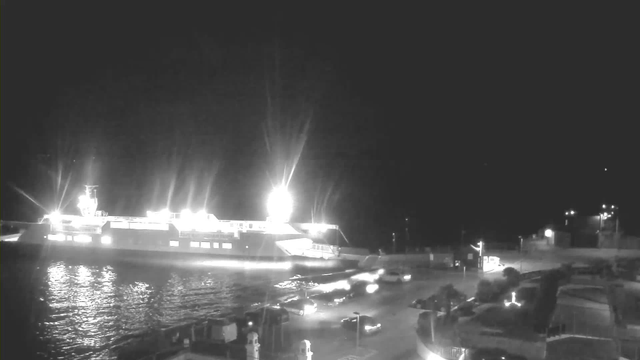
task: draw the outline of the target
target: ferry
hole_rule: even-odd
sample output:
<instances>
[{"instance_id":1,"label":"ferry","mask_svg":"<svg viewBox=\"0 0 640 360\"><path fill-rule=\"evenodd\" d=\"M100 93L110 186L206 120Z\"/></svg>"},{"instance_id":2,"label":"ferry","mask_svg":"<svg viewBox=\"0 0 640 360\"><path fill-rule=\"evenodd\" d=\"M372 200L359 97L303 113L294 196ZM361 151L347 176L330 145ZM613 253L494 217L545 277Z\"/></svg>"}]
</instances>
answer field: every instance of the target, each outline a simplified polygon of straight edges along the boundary
<instances>
[{"instance_id":1,"label":"ferry","mask_svg":"<svg viewBox=\"0 0 640 360\"><path fill-rule=\"evenodd\" d=\"M203 260L214 259L245 260L241 262L216 262L226 267L238 265L250 268L252 263L259 262L287 268L296 265L349 268L357 266L357 261L341 258L338 246L329 244L328 239L337 239L342 233L337 225L314 223L289 223L287 216L276 216L284 197L284 212L291 211L291 202L283 190L276 190L270 198L269 213L276 213L265 221L220 220L214 215L202 211L194 213L189 210L173 213L166 209L159 211L150 211L143 217L110 216L105 212L98 210L97 186L87 185L84 194L79 197L78 205L81 215L69 215L54 212L45 216L22 232L15 243L45 246L46 250L66 254L98 254L117 253L117 256L152 257L188 255L197 257Z\"/></svg>"}]
</instances>

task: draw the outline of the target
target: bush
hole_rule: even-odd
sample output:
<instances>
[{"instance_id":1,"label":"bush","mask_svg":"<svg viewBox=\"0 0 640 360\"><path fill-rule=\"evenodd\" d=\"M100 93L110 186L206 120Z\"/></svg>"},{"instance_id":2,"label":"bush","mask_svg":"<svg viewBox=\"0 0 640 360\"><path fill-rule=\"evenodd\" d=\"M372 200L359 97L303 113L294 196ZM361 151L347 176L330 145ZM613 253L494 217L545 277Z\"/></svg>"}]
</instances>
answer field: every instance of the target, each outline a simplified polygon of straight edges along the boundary
<instances>
[{"instance_id":1,"label":"bush","mask_svg":"<svg viewBox=\"0 0 640 360\"><path fill-rule=\"evenodd\" d=\"M478 302L483 303L491 302L494 293L494 289L492 284L489 280L483 279L478 282L477 287L476 298Z\"/></svg>"},{"instance_id":2,"label":"bush","mask_svg":"<svg viewBox=\"0 0 640 360\"><path fill-rule=\"evenodd\" d=\"M540 333L545 332L549 324L555 308L557 297L557 293L559 285L559 281L562 279L564 274L558 270L552 270L545 274L541 278L539 292L534 303L533 312L534 329Z\"/></svg>"},{"instance_id":3,"label":"bush","mask_svg":"<svg viewBox=\"0 0 640 360\"><path fill-rule=\"evenodd\" d=\"M516 287L519 285L520 281L520 272L515 269L516 268L510 267L508 267L503 270L503 276L506 280L509 287Z\"/></svg>"},{"instance_id":4,"label":"bush","mask_svg":"<svg viewBox=\"0 0 640 360\"><path fill-rule=\"evenodd\" d=\"M511 288L507 281L504 279L495 279L492 284L493 288L493 292L492 301L496 301L498 300L503 296L508 293Z\"/></svg>"}]
</instances>

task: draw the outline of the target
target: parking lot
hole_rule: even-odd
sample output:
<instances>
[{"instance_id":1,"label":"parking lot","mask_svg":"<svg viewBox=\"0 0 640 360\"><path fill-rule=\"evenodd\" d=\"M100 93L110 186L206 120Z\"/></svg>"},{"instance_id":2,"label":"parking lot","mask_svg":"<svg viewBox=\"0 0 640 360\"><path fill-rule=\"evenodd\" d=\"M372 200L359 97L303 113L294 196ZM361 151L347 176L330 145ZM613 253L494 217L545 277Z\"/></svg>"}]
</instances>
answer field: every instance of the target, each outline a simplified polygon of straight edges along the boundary
<instances>
[{"instance_id":1,"label":"parking lot","mask_svg":"<svg viewBox=\"0 0 640 360\"><path fill-rule=\"evenodd\" d=\"M291 339L296 346L302 339L310 340L314 360L360 359L415 359L416 339L415 331L418 315L422 311L408 307L416 298L425 298L435 293L440 286L451 283L458 289L472 297L479 279L478 274L451 272L435 272L417 278L421 279L399 284L382 284L377 292L353 299L340 305L333 307L319 305L316 313L303 316L291 315L291 320L288 326ZM362 336L357 348L355 334L341 328L340 322L343 318L355 316L354 312L374 317L382 325L382 331L378 334L370 336Z\"/></svg>"}]
</instances>

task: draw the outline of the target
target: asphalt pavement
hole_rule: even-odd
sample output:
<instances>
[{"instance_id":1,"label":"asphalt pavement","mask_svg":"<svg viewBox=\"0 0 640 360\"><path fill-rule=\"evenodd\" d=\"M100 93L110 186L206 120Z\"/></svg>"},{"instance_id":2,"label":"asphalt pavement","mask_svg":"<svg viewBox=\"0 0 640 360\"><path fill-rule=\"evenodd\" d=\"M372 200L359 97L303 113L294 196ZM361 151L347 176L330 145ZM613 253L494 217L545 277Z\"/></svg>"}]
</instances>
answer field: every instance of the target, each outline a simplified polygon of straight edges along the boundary
<instances>
[{"instance_id":1,"label":"asphalt pavement","mask_svg":"<svg viewBox=\"0 0 640 360\"><path fill-rule=\"evenodd\" d=\"M408 307L416 298L425 298L435 293L440 286L450 283L469 296L473 296L480 275L472 273L463 274L455 272L435 272L421 276L414 276L420 279L401 284L382 284L376 293L353 299L349 302L335 307L319 306L317 313L301 317L293 315L289 325L291 339L296 347L302 339L310 340L314 360L357 360L361 359L380 360L403 360L416 359L416 330L418 316L421 310ZM355 334L342 329L340 323L341 319L354 316L354 312L373 317L381 323L382 331L378 334L370 336L362 336L357 348ZM496 275L484 275L491 278Z\"/></svg>"}]
</instances>

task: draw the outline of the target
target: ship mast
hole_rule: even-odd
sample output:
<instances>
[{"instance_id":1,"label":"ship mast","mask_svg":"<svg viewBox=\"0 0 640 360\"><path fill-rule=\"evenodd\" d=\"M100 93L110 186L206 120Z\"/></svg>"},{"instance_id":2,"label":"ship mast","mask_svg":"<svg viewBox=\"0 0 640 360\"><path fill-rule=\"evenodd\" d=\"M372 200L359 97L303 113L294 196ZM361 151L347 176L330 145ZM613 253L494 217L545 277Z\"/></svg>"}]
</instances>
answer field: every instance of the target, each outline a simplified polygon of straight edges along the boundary
<instances>
[{"instance_id":1,"label":"ship mast","mask_svg":"<svg viewBox=\"0 0 640 360\"><path fill-rule=\"evenodd\" d=\"M91 217L95 216L98 204L97 193L96 189L99 185L85 185L85 194L80 196L78 206L81 210L82 216Z\"/></svg>"}]
</instances>

